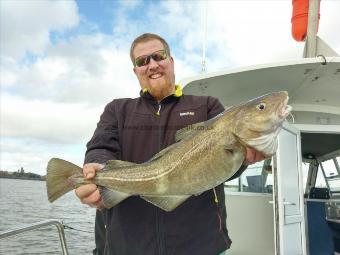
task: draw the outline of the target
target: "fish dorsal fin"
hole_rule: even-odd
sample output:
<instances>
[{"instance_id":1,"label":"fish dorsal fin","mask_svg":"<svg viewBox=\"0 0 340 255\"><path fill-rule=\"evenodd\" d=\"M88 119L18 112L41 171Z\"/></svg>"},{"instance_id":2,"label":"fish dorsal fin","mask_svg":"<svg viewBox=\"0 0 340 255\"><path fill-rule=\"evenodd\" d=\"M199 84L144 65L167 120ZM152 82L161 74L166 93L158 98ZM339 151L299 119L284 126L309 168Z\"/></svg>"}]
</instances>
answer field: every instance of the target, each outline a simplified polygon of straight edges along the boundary
<instances>
[{"instance_id":1,"label":"fish dorsal fin","mask_svg":"<svg viewBox=\"0 0 340 255\"><path fill-rule=\"evenodd\" d=\"M109 160L108 162L107 160L104 170L107 169L112 169L126 167L130 167L135 165L137 164L128 161L116 160Z\"/></svg>"},{"instance_id":2,"label":"fish dorsal fin","mask_svg":"<svg viewBox=\"0 0 340 255\"><path fill-rule=\"evenodd\" d=\"M177 131L175 137L175 143L167 147L158 153L153 156L148 162L155 160L161 157L170 150L171 150L175 147L178 146L178 142L179 142L185 138L190 137L196 134L201 131L208 129L208 127L214 123L223 113L221 113L213 118L206 121L201 122L189 125Z\"/></svg>"},{"instance_id":3,"label":"fish dorsal fin","mask_svg":"<svg viewBox=\"0 0 340 255\"><path fill-rule=\"evenodd\" d=\"M189 125L183 128L178 130L175 137L176 142L180 141L187 137L194 135L200 131L204 130L206 127L206 122L200 122L198 123Z\"/></svg>"},{"instance_id":4,"label":"fish dorsal fin","mask_svg":"<svg viewBox=\"0 0 340 255\"><path fill-rule=\"evenodd\" d=\"M177 143L173 143L175 144L172 144L169 146L165 148L156 154L149 160L146 162L144 163L147 163L155 160L158 159L164 155L169 151L173 149L175 147L179 145Z\"/></svg>"},{"instance_id":5,"label":"fish dorsal fin","mask_svg":"<svg viewBox=\"0 0 340 255\"><path fill-rule=\"evenodd\" d=\"M213 123L219 119L224 113L225 112L221 112L221 113L210 119L206 121L200 122L193 124L187 126L183 128L178 130L175 137L176 142L183 140L184 138L192 136L198 133L198 132L206 130L213 125Z\"/></svg>"}]
</instances>

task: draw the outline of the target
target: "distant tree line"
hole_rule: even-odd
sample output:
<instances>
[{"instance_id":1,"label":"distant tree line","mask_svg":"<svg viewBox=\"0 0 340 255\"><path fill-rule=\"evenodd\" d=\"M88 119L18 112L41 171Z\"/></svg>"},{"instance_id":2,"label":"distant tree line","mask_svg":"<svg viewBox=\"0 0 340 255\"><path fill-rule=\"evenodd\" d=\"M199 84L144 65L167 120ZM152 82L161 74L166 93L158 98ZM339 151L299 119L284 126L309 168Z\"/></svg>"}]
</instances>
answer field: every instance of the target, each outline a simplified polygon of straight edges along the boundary
<instances>
[{"instance_id":1,"label":"distant tree line","mask_svg":"<svg viewBox=\"0 0 340 255\"><path fill-rule=\"evenodd\" d=\"M25 172L23 167L22 167L16 172L12 172L0 170L0 178L6 178L23 179L40 180L45 180L45 176L42 176L38 174L28 172L28 173Z\"/></svg>"}]
</instances>

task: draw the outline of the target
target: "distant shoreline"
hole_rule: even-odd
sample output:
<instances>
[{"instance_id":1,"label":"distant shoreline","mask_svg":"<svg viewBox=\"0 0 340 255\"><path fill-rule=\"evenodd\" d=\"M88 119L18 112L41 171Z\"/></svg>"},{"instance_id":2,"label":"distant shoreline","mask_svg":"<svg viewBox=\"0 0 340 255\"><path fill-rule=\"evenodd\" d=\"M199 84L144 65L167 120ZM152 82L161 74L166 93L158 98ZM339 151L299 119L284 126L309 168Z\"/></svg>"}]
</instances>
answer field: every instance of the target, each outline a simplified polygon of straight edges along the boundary
<instances>
[{"instance_id":1,"label":"distant shoreline","mask_svg":"<svg viewBox=\"0 0 340 255\"><path fill-rule=\"evenodd\" d=\"M11 179L26 180L31 180L40 181L44 181L46 180L36 178L22 177L18 177L4 176L0 176L0 178L7 179Z\"/></svg>"}]
</instances>

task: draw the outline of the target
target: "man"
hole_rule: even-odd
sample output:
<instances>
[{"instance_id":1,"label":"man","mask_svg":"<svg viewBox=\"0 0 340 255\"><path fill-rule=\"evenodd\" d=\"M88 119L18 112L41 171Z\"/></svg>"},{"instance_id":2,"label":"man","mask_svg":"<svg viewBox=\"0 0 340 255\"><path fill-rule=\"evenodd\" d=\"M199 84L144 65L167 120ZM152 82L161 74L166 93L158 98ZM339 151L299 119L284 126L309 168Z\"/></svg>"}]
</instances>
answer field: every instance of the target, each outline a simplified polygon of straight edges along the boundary
<instances>
[{"instance_id":1,"label":"man","mask_svg":"<svg viewBox=\"0 0 340 255\"><path fill-rule=\"evenodd\" d=\"M83 171L87 179L95 177L95 172L101 169L107 160L118 159L139 163L147 161L155 154L175 142L175 134L177 130L190 124L207 120L215 116L225 109L216 98L183 95L180 87L175 85L174 62L167 42L156 34L143 34L133 41L130 51L130 56L134 66L134 71L139 81L141 88L140 97L133 99L120 99L114 100L106 106L92 138L87 145L87 149ZM77 196L84 203L103 210L97 211L96 224L96 254L141 255L161 255L165 254L184 255L217 255L229 248L231 243L226 226L226 214L223 184L198 196L193 196L171 212L166 212L137 197L130 197L111 209L102 209L103 205L98 187L93 184L80 186L76 191ZM244 164L235 176L241 174L247 165L263 159L263 155L253 150L248 149ZM185 112L192 114L179 114Z\"/></svg>"}]
</instances>

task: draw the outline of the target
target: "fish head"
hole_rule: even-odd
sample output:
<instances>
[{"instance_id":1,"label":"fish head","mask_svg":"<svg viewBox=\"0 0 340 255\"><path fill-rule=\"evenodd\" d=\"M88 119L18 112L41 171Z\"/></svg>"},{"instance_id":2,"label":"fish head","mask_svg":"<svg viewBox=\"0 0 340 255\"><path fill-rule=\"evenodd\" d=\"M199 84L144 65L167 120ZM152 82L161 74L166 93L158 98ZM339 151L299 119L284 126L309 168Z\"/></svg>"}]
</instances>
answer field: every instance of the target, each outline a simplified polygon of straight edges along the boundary
<instances>
[{"instance_id":1,"label":"fish head","mask_svg":"<svg viewBox=\"0 0 340 255\"><path fill-rule=\"evenodd\" d=\"M292 107L287 104L289 99L287 91L280 91L267 94L249 101L243 105L240 105L234 116L236 117L234 121L235 125L233 128L235 136L246 146L261 152L268 157L274 154L277 148L277 136L281 129L283 122L292 110Z\"/></svg>"}]
</instances>

